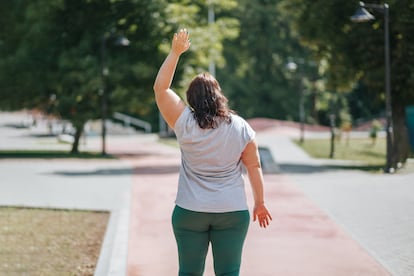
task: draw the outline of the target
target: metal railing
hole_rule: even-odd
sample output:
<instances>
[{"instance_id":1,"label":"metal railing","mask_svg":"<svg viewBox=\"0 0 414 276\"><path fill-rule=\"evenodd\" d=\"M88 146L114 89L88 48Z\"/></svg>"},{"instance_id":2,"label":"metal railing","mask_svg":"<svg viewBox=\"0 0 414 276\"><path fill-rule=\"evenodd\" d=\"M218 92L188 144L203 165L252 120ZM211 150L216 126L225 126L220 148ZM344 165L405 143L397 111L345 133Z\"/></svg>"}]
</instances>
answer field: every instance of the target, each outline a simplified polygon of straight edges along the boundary
<instances>
[{"instance_id":1,"label":"metal railing","mask_svg":"<svg viewBox=\"0 0 414 276\"><path fill-rule=\"evenodd\" d=\"M128 115L117 112L116 111L113 115L113 119L114 118L121 121L126 125L128 126L130 125L144 129L146 133L150 133L152 132L152 128L150 123L147 122Z\"/></svg>"}]
</instances>

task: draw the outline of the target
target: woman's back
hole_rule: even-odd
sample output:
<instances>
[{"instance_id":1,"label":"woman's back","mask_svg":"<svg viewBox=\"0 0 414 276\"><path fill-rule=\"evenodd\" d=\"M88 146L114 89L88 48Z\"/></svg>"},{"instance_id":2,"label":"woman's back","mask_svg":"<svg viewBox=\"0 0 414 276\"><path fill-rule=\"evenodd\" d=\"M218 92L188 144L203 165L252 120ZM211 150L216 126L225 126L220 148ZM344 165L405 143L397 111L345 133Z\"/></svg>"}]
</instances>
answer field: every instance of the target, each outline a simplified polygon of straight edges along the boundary
<instances>
[{"instance_id":1,"label":"woman's back","mask_svg":"<svg viewBox=\"0 0 414 276\"><path fill-rule=\"evenodd\" d=\"M182 154L182 164L180 172L178 205L185 208L185 206L195 208L199 211L210 212L221 212L241 210L246 208L242 170L241 154L246 146L254 137L255 133L245 121L240 117L236 115L231 115L231 122L221 122L217 128L201 129L198 124L189 108L186 108L178 119L175 125L175 130Z\"/></svg>"}]
</instances>

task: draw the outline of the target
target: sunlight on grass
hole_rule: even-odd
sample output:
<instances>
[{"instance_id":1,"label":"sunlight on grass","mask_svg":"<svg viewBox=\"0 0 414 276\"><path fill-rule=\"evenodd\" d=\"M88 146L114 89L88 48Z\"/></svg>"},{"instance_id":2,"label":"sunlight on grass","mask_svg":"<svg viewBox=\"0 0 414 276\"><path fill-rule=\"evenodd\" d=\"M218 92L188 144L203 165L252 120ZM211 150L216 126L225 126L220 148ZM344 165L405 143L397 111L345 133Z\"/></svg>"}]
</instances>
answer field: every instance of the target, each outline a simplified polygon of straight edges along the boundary
<instances>
[{"instance_id":1,"label":"sunlight on grass","mask_svg":"<svg viewBox=\"0 0 414 276\"><path fill-rule=\"evenodd\" d=\"M384 164L386 156L386 147L384 138L378 138L374 144L370 138L350 138L348 142L347 139L335 140L335 150L334 159L351 160L363 162L370 165L380 165ZM302 145L296 141L295 142L300 146L311 156L315 158L329 158L331 146L330 139L306 139Z\"/></svg>"}]
</instances>

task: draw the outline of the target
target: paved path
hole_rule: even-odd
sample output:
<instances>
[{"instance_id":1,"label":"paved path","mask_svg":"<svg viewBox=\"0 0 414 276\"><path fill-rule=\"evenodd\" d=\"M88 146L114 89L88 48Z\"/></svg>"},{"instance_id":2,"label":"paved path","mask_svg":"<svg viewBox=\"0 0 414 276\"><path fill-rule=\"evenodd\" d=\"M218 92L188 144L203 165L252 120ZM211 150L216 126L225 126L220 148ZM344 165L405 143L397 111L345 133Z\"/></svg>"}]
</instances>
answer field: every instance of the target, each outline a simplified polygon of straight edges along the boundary
<instances>
[{"instance_id":1,"label":"paved path","mask_svg":"<svg viewBox=\"0 0 414 276\"><path fill-rule=\"evenodd\" d=\"M259 138L262 144L269 146L276 155L279 151L279 162L284 175L294 182L296 186L341 228L358 242L361 246L393 275L409 276L414 275L414 226L414 173L407 173L402 170L399 174L393 175L368 173L361 171L353 171L326 169L322 164L347 164L339 160L314 160L299 150L298 154L291 156L296 151L290 151L290 155L281 154L294 144L285 137L296 138L296 132L286 131L282 135L277 131L268 131L261 134ZM413 166L413 160L409 160L412 163L408 166ZM306 135L312 136L311 132Z\"/></svg>"},{"instance_id":2,"label":"paved path","mask_svg":"<svg viewBox=\"0 0 414 276\"><path fill-rule=\"evenodd\" d=\"M364 248L390 271L394 275L414 275L414 174L384 175L375 175L354 171L333 171L320 174L303 174L289 175L300 189L335 221Z\"/></svg>"},{"instance_id":3,"label":"paved path","mask_svg":"<svg viewBox=\"0 0 414 276\"><path fill-rule=\"evenodd\" d=\"M296 147L290 140L296 133L279 129L258 133L259 145L269 147L282 170L281 174L265 174L267 203L275 219L268 229L260 229L255 223L250 226L243 258L242 276L280 275L414 275L414 231L414 187L412 174L390 175L375 175L352 171L333 171L322 168L323 161L315 161ZM171 230L170 219L175 197L179 156L179 150L158 143L153 135L108 136L108 152L119 155L121 160L52 160L0 160L0 205L15 205L110 210L112 214L99 263L97 275L130 275L151 276L177 275L177 256L174 238ZM0 149L16 148L69 149L68 145L56 143L56 138L39 136L29 130L11 128L6 123L17 115L0 113ZM100 137L91 137L82 145L83 149L100 150ZM211 255L208 257L205 276L213 275Z\"/></svg>"},{"instance_id":4,"label":"paved path","mask_svg":"<svg viewBox=\"0 0 414 276\"><path fill-rule=\"evenodd\" d=\"M267 205L273 214L274 220L270 227L266 229L261 229L255 224L251 225L247 239L244 254L241 275L259 275L263 276L292 275L388 275L387 271L377 262L356 242L310 200L293 184L288 176L282 175L266 175ZM151 149L155 154L144 158L131 160L134 164L136 173L132 195L131 229L129 241L128 275L175 275L177 268L177 258L175 242L170 224L170 218L176 190L177 170L179 163L178 151L174 153L162 153L159 145L145 145L145 149ZM206 268L206 276L213 275L210 254ZM247 189L250 196L251 191Z\"/></svg>"}]
</instances>

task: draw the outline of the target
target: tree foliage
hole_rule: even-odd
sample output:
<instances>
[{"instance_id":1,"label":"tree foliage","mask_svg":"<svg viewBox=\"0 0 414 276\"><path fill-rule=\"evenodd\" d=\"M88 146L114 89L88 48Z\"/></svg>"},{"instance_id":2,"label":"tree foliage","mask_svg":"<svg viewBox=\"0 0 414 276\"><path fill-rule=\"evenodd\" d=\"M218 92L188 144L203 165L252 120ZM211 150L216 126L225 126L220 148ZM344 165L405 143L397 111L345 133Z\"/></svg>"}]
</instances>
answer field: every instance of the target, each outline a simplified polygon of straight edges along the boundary
<instances>
[{"instance_id":1,"label":"tree foliage","mask_svg":"<svg viewBox=\"0 0 414 276\"><path fill-rule=\"evenodd\" d=\"M297 79L296 82L286 69L286 65L289 61L288 57L292 57L298 61L307 58L307 54L299 44L297 38L290 27L290 23L283 9L283 1L257 1L239 0L237 8L232 13L240 23L240 35L234 40L226 40L225 47L226 66L218 71L218 77L222 83L225 91L231 100L232 106L241 114L247 117L265 117L285 119L297 118L298 92Z\"/></svg>"},{"instance_id":2,"label":"tree foliage","mask_svg":"<svg viewBox=\"0 0 414 276\"><path fill-rule=\"evenodd\" d=\"M162 16L164 1L134 1L64 0L36 0L34 1L1 1L12 11L7 19L8 23L1 26L12 26L1 30L2 58L0 65L2 72L8 72L2 75L0 84L1 88L0 93L8 100L0 102L2 108L14 109L23 107L30 108L37 108L56 115L63 119L71 121L77 131L75 137L79 137L85 122L101 116L101 96L102 80L101 76L102 64L101 48L103 36L111 32L127 36L131 43L128 49L120 49L114 46L111 40L106 41L107 55L106 65L110 71L107 80L106 90L109 96L110 110L119 110L133 112L145 116L151 112L152 94L152 84L157 68L154 61L161 59L157 47L164 32L159 28L157 20ZM77 138L71 152L77 152Z\"/></svg>"},{"instance_id":3,"label":"tree foliage","mask_svg":"<svg viewBox=\"0 0 414 276\"><path fill-rule=\"evenodd\" d=\"M71 121L77 130L72 151L77 152L77 141L86 120L101 117L101 91L104 84L110 111L120 111L140 116L154 123L158 120L152 89L152 85L173 33L180 27L187 27L192 34L192 51L177 74L178 90L184 86L195 73L206 69L211 57L218 64L223 64L222 41L225 37L235 37L238 32L238 24L236 20L223 17L210 24L207 21L208 4L213 5L216 10L229 10L236 6L236 1L188 1L140 0L38 0L29 1L18 0L14 1L2 1L0 5L3 17L0 32L0 46L1 54L0 69L3 73L0 77L0 95L4 100L0 101L0 108L6 109L37 108L56 115L63 119ZM102 39L104 35L125 35L132 42L125 50L114 46L112 39L105 40L106 57L104 69L102 62ZM101 76L102 71L108 72L103 83Z\"/></svg>"},{"instance_id":4,"label":"tree foliage","mask_svg":"<svg viewBox=\"0 0 414 276\"><path fill-rule=\"evenodd\" d=\"M298 120L299 91L305 92L306 121L329 124L329 114L335 113L338 119L348 124L351 119L376 115L384 109L384 28L382 15L374 12L376 20L363 24L352 23L350 17L358 7L358 1L322 0L315 1L297 0L194 0L31 0L8 0L0 2L0 109L38 108L71 121L80 134L85 121L101 117L102 61L102 36L114 34L127 36L131 43L127 48L116 47L111 39L106 40L106 68L105 89L109 104L109 114L118 111L134 114L156 125L158 114L154 101L152 85L158 69L170 47L171 37L176 30L186 27L191 34L192 46L180 62L173 86L181 94L195 74L207 70L214 64L217 68L217 77L233 108L245 117L266 117L293 120ZM392 100L395 142L394 163L405 160L409 153L404 106L414 104L413 88L414 84L414 43L412 34L414 30L414 6L410 0L389 0L390 20ZM298 64L297 72L289 72L285 66L290 60ZM77 151L76 142L72 150Z\"/></svg>"},{"instance_id":5,"label":"tree foliage","mask_svg":"<svg viewBox=\"0 0 414 276\"><path fill-rule=\"evenodd\" d=\"M310 47L320 58L327 61L327 73L328 86L345 91L357 87L360 94L360 88L365 88L363 92L367 94L371 102L377 102L385 106L384 70L384 22L382 13L372 12L376 16L376 20L363 24L352 23L349 19L359 5L357 1L324 0L318 1L290 0L291 11L295 16L296 25L304 43ZM414 85L412 73L414 45L412 35L414 24L412 17L414 6L410 1L402 1L388 0L390 15L391 67L393 120L394 128L393 167L398 162L404 162L409 153L409 148L405 123L405 106L414 103L414 96L413 92ZM379 1L371 1L379 4Z\"/></svg>"}]
</instances>

